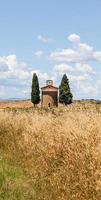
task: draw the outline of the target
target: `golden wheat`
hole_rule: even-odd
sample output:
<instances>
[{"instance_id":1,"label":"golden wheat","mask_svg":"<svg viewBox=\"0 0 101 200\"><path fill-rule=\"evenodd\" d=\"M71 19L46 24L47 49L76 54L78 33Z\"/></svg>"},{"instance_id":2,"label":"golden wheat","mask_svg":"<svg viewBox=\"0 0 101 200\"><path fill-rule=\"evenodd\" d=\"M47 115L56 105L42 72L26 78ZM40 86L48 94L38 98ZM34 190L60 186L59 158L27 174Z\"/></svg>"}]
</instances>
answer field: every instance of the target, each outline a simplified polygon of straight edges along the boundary
<instances>
[{"instance_id":1,"label":"golden wheat","mask_svg":"<svg viewBox=\"0 0 101 200\"><path fill-rule=\"evenodd\" d=\"M64 107L57 108L50 111L40 110L42 111L37 110L28 112L19 111L15 113L13 112L1 111L0 116L0 147L3 152L7 158L18 164L23 170L24 174L29 178L25 181L26 189L32 196L28 199L53 200L101 200L101 114L99 108L99 112L95 109L88 109L85 104L82 109L80 106L76 107L73 105L66 108Z\"/></svg>"}]
</instances>

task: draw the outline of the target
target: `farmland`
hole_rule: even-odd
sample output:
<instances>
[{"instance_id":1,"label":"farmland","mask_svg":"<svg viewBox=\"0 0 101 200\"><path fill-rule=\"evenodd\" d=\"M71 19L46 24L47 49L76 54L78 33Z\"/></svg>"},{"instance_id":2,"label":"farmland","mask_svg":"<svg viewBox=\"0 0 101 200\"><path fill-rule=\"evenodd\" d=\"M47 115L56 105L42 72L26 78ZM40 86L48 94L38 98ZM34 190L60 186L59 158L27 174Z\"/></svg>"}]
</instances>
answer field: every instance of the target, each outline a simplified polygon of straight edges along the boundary
<instances>
[{"instance_id":1,"label":"farmland","mask_svg":"<svg viewBox=\"0 0 101 200\"><path fill-rule=\"evenodd\" d=\"M33 108L32 104L28 101L16 101L10 102L1 102L0 107L0 200L72 200L101 200L101 126L101 103L94 101L74 101L71 105L65 106L59 105L59 108L43 109L39 107Z\"/></svg>"}]
</instances>

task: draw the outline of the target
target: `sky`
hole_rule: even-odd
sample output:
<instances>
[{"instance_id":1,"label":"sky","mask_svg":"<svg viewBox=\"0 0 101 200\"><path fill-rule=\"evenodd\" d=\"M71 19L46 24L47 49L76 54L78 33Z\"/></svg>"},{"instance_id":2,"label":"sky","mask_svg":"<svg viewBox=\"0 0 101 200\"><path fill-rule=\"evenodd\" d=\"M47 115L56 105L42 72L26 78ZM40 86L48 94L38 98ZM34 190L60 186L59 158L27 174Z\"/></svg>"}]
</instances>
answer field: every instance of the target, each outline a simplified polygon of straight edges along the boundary
<instances>
[{"instance_id":1,"label":"sky","mask_svg":"<svg viewBox=\"0 0 101 200\"><path fill-rule=\"evenodd\" d=\"M30 98L32 77L33 73L37 73L39 79L40 87L46 84L46 79L51 79L54 81L54 85L59 86L62 78L63 74L67 74L71 90L75 99L101 99L101 28L101 0L50 0L0 0L0 99L19 98L25 99Z\"/></svg>"}]
</instances>

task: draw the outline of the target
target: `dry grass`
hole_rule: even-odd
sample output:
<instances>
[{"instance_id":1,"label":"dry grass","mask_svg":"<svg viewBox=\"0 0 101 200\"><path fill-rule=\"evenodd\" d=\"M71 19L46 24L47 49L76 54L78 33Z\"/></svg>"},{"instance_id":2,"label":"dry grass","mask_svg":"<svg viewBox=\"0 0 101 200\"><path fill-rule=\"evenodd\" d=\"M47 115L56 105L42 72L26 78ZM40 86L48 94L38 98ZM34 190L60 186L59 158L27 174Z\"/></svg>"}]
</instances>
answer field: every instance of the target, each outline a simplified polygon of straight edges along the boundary
<instances>
[{"instance_id":1,"label":"dry grass","mask_svg":"<svg viewBox=\"0 0 101 200\"><path fill-rule=\"evenodd\" d=\"M33 105L30 100L0 100L0 109L9 108L24 108L28 107L28 108L32 106L33 106Z\"/></svg>"},{"instance_id":2,"label":"dry grass","mask_svg":"<svg viewBox=\"0 0 101 200\"><path fill-rule=\"evenodd\" d=\"M3 182L1 188L0 199L8 199L1 195L8 192L9 196L9 200L17 199L21 200L25 199L30 200L30 199L35 200L101 200L101 105L81 103L76 103L69 106L48 110L30 110L29 112L20 110L16 112L15 111L0 111L0 147L4 160L10 161L10 166L13 161L13 166L14 170L16 167L20 169L21 176L22 177L12 181L8 178L4 180L6 185L4 188ZM13 193L9 193L8 187L12 188Z\"/></svg>"}]
</instances>

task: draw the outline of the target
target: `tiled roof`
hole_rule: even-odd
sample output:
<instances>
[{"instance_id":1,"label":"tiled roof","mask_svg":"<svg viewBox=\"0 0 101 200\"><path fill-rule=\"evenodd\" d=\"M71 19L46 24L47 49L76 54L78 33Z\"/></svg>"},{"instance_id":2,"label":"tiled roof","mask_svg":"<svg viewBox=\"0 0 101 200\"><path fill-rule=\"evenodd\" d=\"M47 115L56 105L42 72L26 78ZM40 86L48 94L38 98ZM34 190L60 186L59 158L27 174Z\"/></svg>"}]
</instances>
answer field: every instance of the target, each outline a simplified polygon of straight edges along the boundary
<instances>
[{"instance_id":1,"label":"tiled roof","mask_svg":"<svg viewBox=\"0 0 101 200\"><path fill-rule=\"evenodd\" d=\"M42 89L48 88L46 89L50 88L57 89L59 88L52 85L48 85L41 88Z\"/></svg>"}]
</instances>

